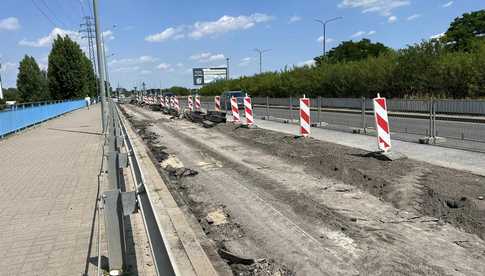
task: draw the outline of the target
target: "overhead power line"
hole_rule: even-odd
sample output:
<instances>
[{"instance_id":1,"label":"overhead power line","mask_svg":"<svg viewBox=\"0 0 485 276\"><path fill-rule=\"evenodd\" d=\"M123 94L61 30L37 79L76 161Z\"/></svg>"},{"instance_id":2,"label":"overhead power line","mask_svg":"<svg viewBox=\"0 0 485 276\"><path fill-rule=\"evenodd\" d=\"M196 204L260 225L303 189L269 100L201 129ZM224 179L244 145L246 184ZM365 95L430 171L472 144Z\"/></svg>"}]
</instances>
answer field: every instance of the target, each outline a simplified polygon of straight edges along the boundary
<instances>
[{"instance_id":1,"label":"overhead power line","mask_svg":"<svg viewBox=\"0 0 485 276\"><path fill-rule=\"evenodd\" d=\"M31 1L38 11L54 26L52 27L57 27L57 24L55 23L54 22L40 7L34 0L31 0Z\"/></svg>"},{"instance_id":2,"label":"overhead power line","mask_svg":"<svg viewBox=\"0 0 485 276\"><path fill-rule=\"evenodd\" d=\"M56 15L53 11L45 1L46 0L41 0L41 1L45 7L53 16L56 20L56 21L60 23L60 24L63 28L67 28L67 24L64 24L66 23L59 18L61 17L56 16Z\"/></svg>"}]
</instances>

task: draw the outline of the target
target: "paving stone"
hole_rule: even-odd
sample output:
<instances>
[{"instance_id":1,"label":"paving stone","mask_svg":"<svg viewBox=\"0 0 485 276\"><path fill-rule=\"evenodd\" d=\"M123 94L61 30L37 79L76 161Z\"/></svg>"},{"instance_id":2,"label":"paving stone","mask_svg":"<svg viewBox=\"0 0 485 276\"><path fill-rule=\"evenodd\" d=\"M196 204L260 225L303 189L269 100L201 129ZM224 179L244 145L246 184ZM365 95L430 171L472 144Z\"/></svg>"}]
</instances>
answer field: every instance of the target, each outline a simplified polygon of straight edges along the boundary
<instances>
[{"instance_id":1,"label":"paving stone","mask_svg":"<svg viewBox=\"0 0 485 276\"><path fill-rule=\"evenodd\" d=\"M88 256L98 181L97 176L101 167L103 137L100 133L100 106L95 106L89 110L83 109L65 115L0 141L0 169L2 194L0 192L0 253L1 251L0 275L81 275L85 272L86 260L90 257L96 256L96 236L93 237L91 255ZM92 264L88 264L88 268L92 270Z\"/></svg>"}]
</instances>

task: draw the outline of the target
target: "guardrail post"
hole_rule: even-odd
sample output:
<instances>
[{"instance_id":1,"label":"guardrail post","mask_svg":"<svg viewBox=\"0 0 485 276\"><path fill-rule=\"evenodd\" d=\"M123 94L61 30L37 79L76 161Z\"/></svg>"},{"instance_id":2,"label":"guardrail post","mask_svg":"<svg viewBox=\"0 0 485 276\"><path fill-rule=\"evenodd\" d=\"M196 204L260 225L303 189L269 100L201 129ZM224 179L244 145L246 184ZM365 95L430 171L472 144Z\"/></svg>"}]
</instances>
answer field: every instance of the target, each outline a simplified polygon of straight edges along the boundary
<instances>
[{"instance_id":1,"label":"guardrail post","mask_svg":"<svg viewBox=\"0 0 485 276\"><path fill-rule=\"evenodd\" d=\"M105 224L107 235L108 254L109 260L109 265L110 271L123 271L123 262L124 258L123 254L124 250L124 246L123 242L124 240L122 230L122 221L120 217L121 213L120 208L120 190L111 190L103 193L103 199L105 216Z\"/></svg>"}]
</instances>

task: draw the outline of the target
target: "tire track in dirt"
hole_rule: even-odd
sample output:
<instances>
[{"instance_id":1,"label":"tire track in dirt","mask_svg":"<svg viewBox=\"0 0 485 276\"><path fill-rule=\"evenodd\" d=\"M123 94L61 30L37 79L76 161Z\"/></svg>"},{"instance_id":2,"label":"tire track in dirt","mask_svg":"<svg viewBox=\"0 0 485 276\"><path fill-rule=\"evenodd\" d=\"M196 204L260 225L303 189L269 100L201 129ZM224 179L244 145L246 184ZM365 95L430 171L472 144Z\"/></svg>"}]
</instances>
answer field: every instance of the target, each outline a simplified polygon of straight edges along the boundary
<instances>
[{"instance_id":1,"label":"tire track in dirt","mask_svg":"<svg viewBox=\"0 0 485 276\"><path fill-rule=\"evenodd\" d=\"M393 202L394 206L399 209L412 212L419 212L422 205L422 201L423 187L421 183L426 174L430 173L430 170L418 166L411 169L408 173L392 182L392 186L388 188L389 192L384 196L385 200L389 202Z\"/></svg>"}]
</instances>

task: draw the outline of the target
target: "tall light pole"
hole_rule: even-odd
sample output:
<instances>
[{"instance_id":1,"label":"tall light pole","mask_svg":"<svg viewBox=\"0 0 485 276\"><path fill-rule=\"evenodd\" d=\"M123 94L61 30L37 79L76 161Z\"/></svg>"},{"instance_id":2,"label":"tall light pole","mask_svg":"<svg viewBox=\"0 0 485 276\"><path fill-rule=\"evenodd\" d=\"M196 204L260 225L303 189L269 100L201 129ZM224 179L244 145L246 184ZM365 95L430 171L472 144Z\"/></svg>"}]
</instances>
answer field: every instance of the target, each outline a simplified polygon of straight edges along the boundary
<instances>
[{"instance_id":1,"label":"tall light pole","mask_svg":"<svg viewBox=\"0 0 485 276\"><path fill-rule=\"evenodd\" d=\"M341 19L343 19L344 18L340 16L338 17L333 18L323 21L325 20L315 19L316 23L317 22L321 24L322 24L323 32L323 42L322 40L323 48L323 55L325 58L326 54L326 25L331 22Z\"/></svg>"},{"instance_id":2,"label":"tall light pole","mask_svg":"<svg viewBox=\"0 0 485 276\"><path fill-rule=\"evenodd\" d=\"M108 97L111 97L111 88L109 76L108 69L108 64L107 58L111 57L115 54L111 54L110 56L106 57L105 48L104 31L101 36L102 42L102 46L103 56L105 57L104 66L105 73L106 77L106 81L107 91ZM114 30L117 26L116 24L112 26Z\"/></svg>"},{"instance_id":3,"label":"tall light pole","mask_svg":"<svg viewBox=\"0 0 485 276\"><path fill-rule=\"evenodd\" d=\"M230 57L226 58L226 64L227 62L226 69L226 80L229 80L230 77L229 72L229 66L230 58L228 58Z\"/></svg>"},{"instance_id":4,"label":"tall light pole","mask_svg":"<svg viewBox=\"0 0 485 276\"><path fill-rule=\"evenodd\" d=\"M259 61L260 75L262 72L262 58L264 53L271 51L271 49L263 49L257 48L253 50L259 53Z\"/></svg>"},{"instance_id":5,"label":"tall light pole","mask_svg":"<svg viewBox=\"0 0 485 276\"><path fill-rule=\"evenodd\" d=\"M102 114L102 121L103 133L107 132L106 131L106 112L107 110L105 94L106 93L105 88L105 60L102 42L102 36L101 32L100 21L98 13L98 0L93 0L93 6L95 21L96 43L97 51L98 67L100 87L101 100L102 106L101 110Z\"/></svg>"},{"instance_id":6,"label":"tall light pole","mask_svg":"<svg viewBox=\"0 0 485 276\"><path fill-rule=\"evenodd\" d=\"M105 52L105 48L103 47L103 53L105 56L105 70L106 80L106 84L108 95L108 97L111 97L111 87L109 74L108 67L108 62L109 58L113 57L116 54L112 53L106 57ZM104 38L103 40L103 44L104 46Z\"/></svg>"}]
</instances>

